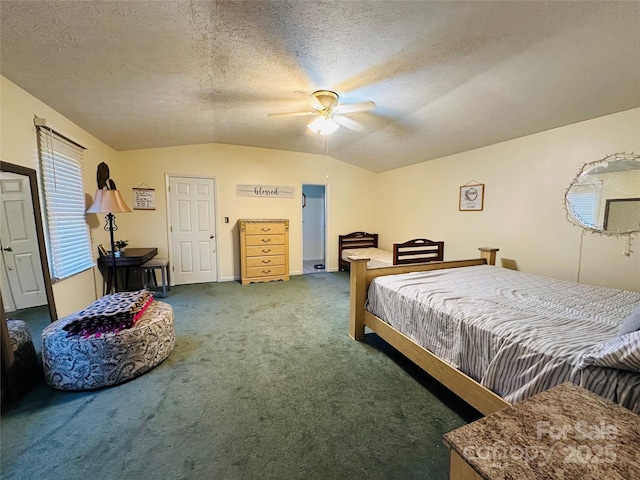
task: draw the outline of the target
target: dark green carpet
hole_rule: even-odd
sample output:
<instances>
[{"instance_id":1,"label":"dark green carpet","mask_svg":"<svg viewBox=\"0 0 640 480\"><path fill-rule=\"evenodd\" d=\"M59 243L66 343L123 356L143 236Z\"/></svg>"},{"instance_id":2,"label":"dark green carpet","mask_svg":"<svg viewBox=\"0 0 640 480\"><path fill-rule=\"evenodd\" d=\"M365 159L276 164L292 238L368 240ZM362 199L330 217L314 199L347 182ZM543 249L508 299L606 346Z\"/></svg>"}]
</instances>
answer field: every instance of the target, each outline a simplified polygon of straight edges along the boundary
<instances>
[{"instance_id":1,"label":"dark green carpet","mask_svg":"<svg viewBox=\"0 0 640 480\"><path fill-rule=\"evenodd\" d=\"M92 392L63 393L50 388L41 382L18 402L3 409L1 425L1 477L8 479L308 479L448 478L448 454L441 435L476 418L476 414L371 333L363 343L348 338L349 276L343 273L320 273L292 277L291 281L243 286L235 282L174 287L167 302L173 305L176 318L176 346L170 357L154 370L125 384Z\"/></svg>"}]
</instances>

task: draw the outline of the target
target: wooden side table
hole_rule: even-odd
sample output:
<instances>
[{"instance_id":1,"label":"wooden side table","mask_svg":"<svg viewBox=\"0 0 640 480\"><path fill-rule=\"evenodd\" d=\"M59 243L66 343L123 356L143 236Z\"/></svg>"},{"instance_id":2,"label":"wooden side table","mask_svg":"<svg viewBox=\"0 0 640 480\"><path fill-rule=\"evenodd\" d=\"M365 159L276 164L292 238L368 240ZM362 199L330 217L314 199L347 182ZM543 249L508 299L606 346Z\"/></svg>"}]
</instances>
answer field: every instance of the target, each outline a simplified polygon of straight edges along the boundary
<instances>
[{"instance_id":1,"label":"wooden side table","mask_svg":"<svg viewBox=\"0 0 640 480\"><path fill-rule=\"evenodd\" d=\"M578 479L583 480L627 480L640 478L640 417L625 408L571 383L565 383L444 435L444 441L450 450L450 480Z\"/></svg>"}]
</instances>

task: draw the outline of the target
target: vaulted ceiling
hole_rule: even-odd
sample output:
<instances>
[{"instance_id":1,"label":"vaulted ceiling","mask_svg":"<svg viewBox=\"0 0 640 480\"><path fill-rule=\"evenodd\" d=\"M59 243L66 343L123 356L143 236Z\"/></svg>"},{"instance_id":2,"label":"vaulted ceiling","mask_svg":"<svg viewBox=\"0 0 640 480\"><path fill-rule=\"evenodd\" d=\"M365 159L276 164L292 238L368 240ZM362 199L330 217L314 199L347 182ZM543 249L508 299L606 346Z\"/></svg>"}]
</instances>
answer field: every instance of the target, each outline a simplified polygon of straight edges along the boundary
<instances>
[{"instance_id":1,"label":"vaulted ceiling","mask_svg":"<svg viewBox=\"0 0 640 480\"><path fill-rule=\"evenodd\" d=\"M378 172L416 163L640 106L640 1L619 2L309 1L0 1L0 73L117 150L216 142L315 153L328 153L334 158ZM342 128L325 139L307 130L308 117L269 117L270 113L309 110L309 94L318 89L334 89L345 103L372 100L377 108L348 116L365 127L361 133Z\"/></svg>"}]
</instances>

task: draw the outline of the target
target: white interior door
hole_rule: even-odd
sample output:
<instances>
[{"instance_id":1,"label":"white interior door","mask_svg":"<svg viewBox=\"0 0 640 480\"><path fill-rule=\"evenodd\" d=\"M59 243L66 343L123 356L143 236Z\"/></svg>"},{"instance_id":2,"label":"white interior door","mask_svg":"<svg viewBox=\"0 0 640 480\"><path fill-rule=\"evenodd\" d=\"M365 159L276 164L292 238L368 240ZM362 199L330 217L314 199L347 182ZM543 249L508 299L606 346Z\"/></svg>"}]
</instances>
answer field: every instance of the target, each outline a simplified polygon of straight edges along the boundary
<instances>
[{"instance_id":1,"label":"white interior door","mask_svg":"<svg viewBox=\"0 0 640 480\"><path fill-rule=\"evenodd\" d=\"M0 229L0 240L5 271L11 298L16 309L28 308L47 304L47 300L42 270L30 188L29 177L8 172L3 172L0 178L0 187L2 211Z\"/></svg>"},{"instance_id":2,"label":"white interior door","mask_svg":"<svg viewBox=\"0 0 640 480\"><path fill-rule=\"evenodd\" d=\"M198 283L213 282L217 281L215 213L215 188L214 179L171 176L169 180L170 210L170 230L172 250L172 277L176 285Z\"/></svg>"}]
</instances>

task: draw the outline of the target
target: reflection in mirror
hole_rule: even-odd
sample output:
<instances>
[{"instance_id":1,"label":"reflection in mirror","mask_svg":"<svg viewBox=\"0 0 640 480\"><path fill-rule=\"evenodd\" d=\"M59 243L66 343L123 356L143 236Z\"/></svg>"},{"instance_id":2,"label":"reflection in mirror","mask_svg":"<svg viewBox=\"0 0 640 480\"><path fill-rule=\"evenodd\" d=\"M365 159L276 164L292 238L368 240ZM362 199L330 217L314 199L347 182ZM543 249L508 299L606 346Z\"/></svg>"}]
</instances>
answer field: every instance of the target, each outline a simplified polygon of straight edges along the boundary
<instances>
[{"instance_id":1,"label":"reflection in mirror","mask_svg":"<svg viewBox=\"0 0 640 480\"><path fill-rule=\"evenodd\" d=\"M19 380L11 377L13 358L6 323L7 318L23 320L26 324L35 346L38 351L40 334L47 324L57 320L57 316L47 258L35 170L0 161L0 286L1 300L0 305L2 341L2 365L3 381L6 377L10 384Z\"/></svg>"},{"instance_id":2,"label":"reflection in mirror","mask_svg":"<svg viewBox=\"0 0 640 480\"><path fill-rule=\"evenodd\" d=\"M616 235L640 232L640 155L619 153L607 156L602 160L585 164L581 171L573 181L566 192L565 199L566 207L570 220L588 230L610 235Z\"/></svg>"}]
</instances>

